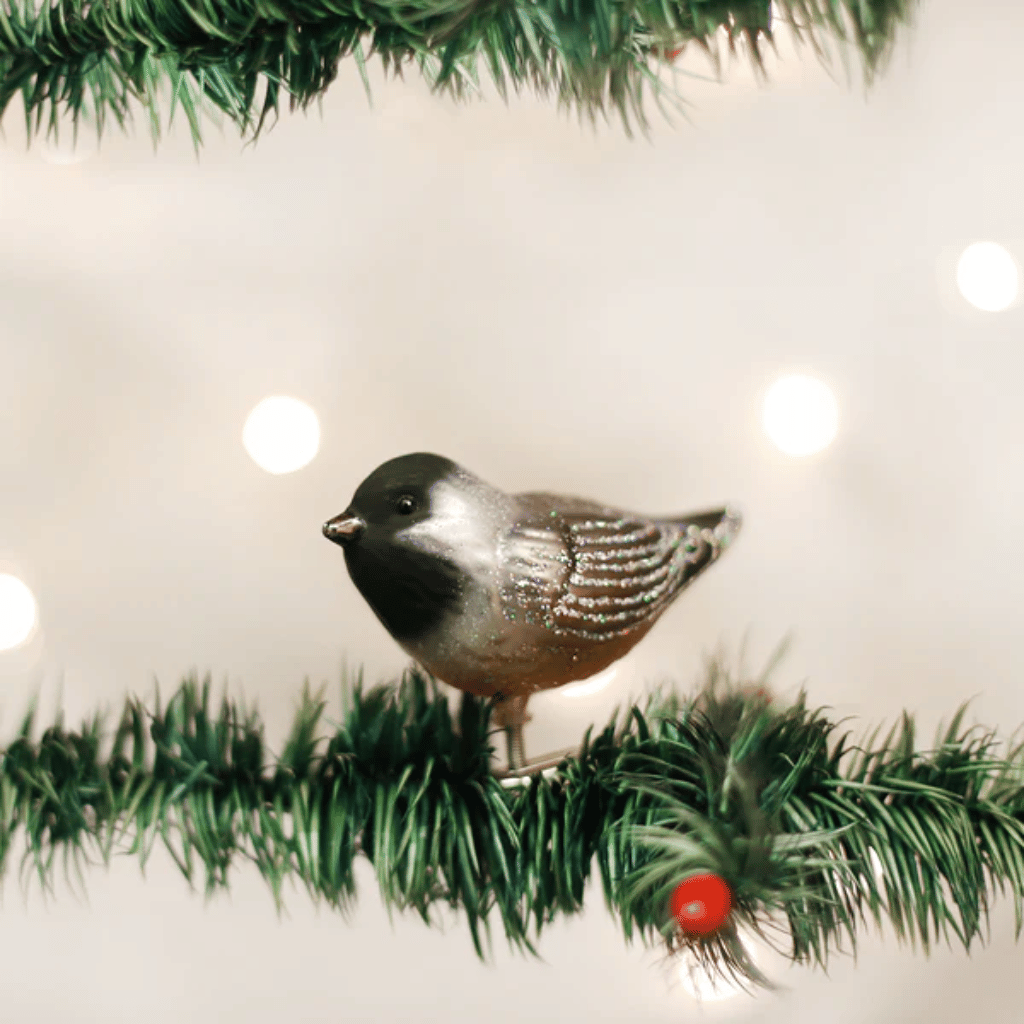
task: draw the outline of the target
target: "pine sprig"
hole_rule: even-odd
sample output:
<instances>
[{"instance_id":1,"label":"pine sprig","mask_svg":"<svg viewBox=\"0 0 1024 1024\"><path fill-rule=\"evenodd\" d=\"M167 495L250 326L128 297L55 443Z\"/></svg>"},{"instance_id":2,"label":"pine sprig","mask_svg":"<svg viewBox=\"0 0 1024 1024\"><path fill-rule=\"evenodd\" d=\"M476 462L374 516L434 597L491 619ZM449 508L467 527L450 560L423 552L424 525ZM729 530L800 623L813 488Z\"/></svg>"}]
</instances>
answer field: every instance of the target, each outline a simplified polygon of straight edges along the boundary
<instances>
[{"instance_id":1,"label":"pine sprig","mask_svg":"<svg viewBox=\"0 0 1024 1024\"><path fill-rule=\"evenodd\" d=\"M207 894L228 887L232 864L251 860L267 880L279 906L288 878L344 913L355 899L354 860L369 859L388 910L414 910L430 925L436 904L464 910L477 954L485 957L496 916L512 946L533 952L542 928L560 915L579 913L595 862L608 906L621 919L625 936L664 942L671 953L687 948L705 967L766 986L739 937L744 928L766 937L795 962L826 965L831 951L854 946L860 926L889 917L899 938L928 952L932 941L954 935L968 948L983 930L996 889L1013 893L1019 938L1024 907L1024 758L1019 744L1000 757L994 733L963 726L963 707L929 753L915 750L914 720L908 715L878 744L877 731L858 747L821 711L808 710L803 693L791 706L779 706L755 687L740 687L713 665L708 682L691 702L669 693L612 721L554 772L510 789L493 772L488 704L465 695L455 716L431 679L412 671L393 687L352 687L341 719L325 736L325 700L306 689L280 757L269 756L259 715L224 699L214 707L208 684L189 678L162 708L129 699L109 742L98 715L71 732L60 718L35 740L33 709L0 759L0 872L21 829L27 839L21 878L34 874L48 892L59 854L67 872L95 858L138 853L142 867L159 839L192 886L203 875ZM710 938L686 937L667 914L668 897L680 880L713 871L729 884L735 906L729 925Z\"/></svg>"},{"instance_id":2,"label":"pine sprig","mask_svg":"<svg viewBox=\"0 0 1024 1024\"><path fill-rule=\"evenodd\" d=\"M71 118L76 136L81 118L90 121L102 135L108 116L125 129L135 102L144 107L156 143L163 125L161 93L167 93L168 124L180 104L198 149L204 107L225 113L244 135L255 139L287 94L292 108L306 108L328 90L342 60L355 60L368 91L367 62L377 56L386 75L401 76L412 64L435 90L461 100L478 92L483 71L504 98L529 88L590 119L616 111L628 130L633 123L646 128L645 89L658 101L679 99L657 74L660 57L692 43L707 52L717 64L723 44L731 53L743 44L756 70L763 71L763 45L772 45L772 0L399 0L387 3L361 3L354 0L118 0L0 0L0 116L17 94L22 96L30 139L46 122L48 134L57 134L62 114ZM831 64L833 44L857 49L869 82L890 54L899 26L909 21L917 0L775 0L774 8L824 62Z\"/></svg>"}]
</instances>

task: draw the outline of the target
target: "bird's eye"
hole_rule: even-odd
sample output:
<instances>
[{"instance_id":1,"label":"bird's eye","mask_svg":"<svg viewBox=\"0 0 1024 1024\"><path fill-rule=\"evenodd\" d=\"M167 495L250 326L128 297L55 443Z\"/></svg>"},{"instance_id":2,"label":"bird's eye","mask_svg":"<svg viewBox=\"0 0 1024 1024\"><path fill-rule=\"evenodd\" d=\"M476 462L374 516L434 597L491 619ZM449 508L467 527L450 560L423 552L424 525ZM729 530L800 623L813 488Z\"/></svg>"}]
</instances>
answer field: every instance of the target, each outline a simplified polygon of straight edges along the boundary
<instances>
[{"instance_id":1,"label":"bird's eye","mask_svg":"<svg viewBox=\"0 0 1024 1024\"><path fill-rule=\"evenodd\" d=\"M416 501L412 496L406 494L398 498L396 505L397 512L402 515L408 515L414 512L416 508Z\"/></svg>"}]
</instances>

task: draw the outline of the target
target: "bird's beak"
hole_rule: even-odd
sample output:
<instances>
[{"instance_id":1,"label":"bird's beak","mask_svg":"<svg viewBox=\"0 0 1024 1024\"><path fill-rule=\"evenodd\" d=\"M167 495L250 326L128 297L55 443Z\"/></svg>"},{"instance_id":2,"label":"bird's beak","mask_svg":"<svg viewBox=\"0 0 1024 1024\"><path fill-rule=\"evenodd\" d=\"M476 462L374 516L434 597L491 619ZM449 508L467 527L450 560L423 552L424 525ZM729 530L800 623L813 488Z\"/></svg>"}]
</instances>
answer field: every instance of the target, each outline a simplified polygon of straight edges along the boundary
<instances>
[{"instance_id":1,"label":"bird's beak","mask_svg":"<svg viewBox=\"0 0 1024 1024\"><path fill-rule=\"evenodd\" d=\"M326 538L340 545L344 545L358 538L367 525L361 518L349 512L345 512L327 521L323 526L323 533Z\"/></svg>"}]
</instances>

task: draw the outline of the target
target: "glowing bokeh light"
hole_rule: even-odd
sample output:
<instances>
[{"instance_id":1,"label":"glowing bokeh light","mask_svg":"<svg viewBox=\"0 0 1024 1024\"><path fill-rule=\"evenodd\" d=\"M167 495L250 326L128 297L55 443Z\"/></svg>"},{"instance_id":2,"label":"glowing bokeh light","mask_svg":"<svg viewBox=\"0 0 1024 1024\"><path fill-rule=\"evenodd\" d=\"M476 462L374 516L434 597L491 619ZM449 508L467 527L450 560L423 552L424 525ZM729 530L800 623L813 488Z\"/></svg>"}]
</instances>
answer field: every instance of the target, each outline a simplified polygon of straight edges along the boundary
<instances>
[{"instance_id":1,"label":"glowing bokeh light","mask_svg":"<svg viewBox=\"0 0 1024 1024\"><path fill-rule=\"evenodd\" d=\"M701 1003L720 1002L740 996L755 999L758 991L753 985L746 990L738 983L726 976L709 974L692 953L687 950L680 954L678 973L679 982L690 997ZM769 969L766 960L766 949L761 940L744 931L741 935L742 944L748 956L757 969L763 972Z\"/></svg>"},{"instance_id":2,"label":"glowing bokeh light","mask_svg":"<svg viewBox=\"0 0 1024 1024\"><path fill-rule=\"evenodd\" d=\"M998 312L1007 309L1017 297L1019 282L1019 272L1013 256L1003 247L993 242L979 242L966 247L959 260L956 275L958 286L963 297L973 306L987 312Z\"/></svg>"},{"instance_id":3,"label":"glowing bokeh light","mask_svg":"<svg viewBox=\"0 0 1024 1024\"><path fill-rule=\"evenodd\" d=\"M31 590L17 577L7 574L0 574L0 651L13 650L28 641L36 629L38 618L37 604Z\"/></svg>"},{"instance_id":4,"label":"glowing bokeh light","mask_svg":"<svg viewBox=\"0 0 1024 1024\"><path fill-rule=\"evenodd\" d=\"M286 474L302 468L310 463L319 450L320 430L317 416L308 405L292 397L274 396L262 400L248 416L243 431L243 444L255 463L268 472L274 474Z\"/></svg>"},{"instance_id":5,"label":"glowing bokeh light","mask_svg":"<svg viewBox=\"0 0 1024 1024\"><path fill-rule=\"evenodd\" d=\"M736 983L727 978L710 976L703 968L684 957L684 962L680 964L678 976L682 986L693 999L702 1003L723 1001L744 994L743 989Z\"/></svg>"},{"instance_id":6,"label":"glowing bokeh light","mask_svg":"<svg viewBox=\"0 0 1024 1024\"><path fill-rule=\"evenodd\" d=\"M90 131L89 126L81 125L76 139L72 124L61 124L58 137L50 136L42 140L40 148L42 159L47 163L57 166L69 166L82 163L94 156L97 152L98 146L95 130Z\"/></svg>"},{"instance_id":7,"label":"glowing bokeh light","mask_svg":"<svg viewBox=\"0 0 1024 1024\"><path fill-rule=\"evenodd\" d=\"M563 696L572 697L582 697L594 695L609 685L616 673L616 666L612 666L584 680L566 685L560 688L560 692Z\"/></svg>"},{"instance_id":8,"label":"glowing bokeh light","mask_svg":"<svg viewBox=\"0 0 1024 1024\"><path fill-rule=\"evenodd\" d=\"M781 378L770 387L765 396L763 408L763 426L768 436L778 449L789 456L802 457L816 453L827 447L834 439L838 430L838 405L834 395L828 386L815 378L803 375L789 375Z\"/></svg>"}]
</instances>

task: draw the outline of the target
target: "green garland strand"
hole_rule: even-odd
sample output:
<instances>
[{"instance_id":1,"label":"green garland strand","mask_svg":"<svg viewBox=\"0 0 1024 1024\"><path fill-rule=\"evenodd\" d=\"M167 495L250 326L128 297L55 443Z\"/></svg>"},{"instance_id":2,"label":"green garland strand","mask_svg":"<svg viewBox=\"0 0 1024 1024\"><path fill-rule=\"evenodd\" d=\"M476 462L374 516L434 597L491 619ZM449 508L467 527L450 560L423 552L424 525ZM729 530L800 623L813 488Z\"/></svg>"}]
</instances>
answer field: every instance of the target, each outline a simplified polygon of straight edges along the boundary
<instances>
[{"instance_id":1,"label":"green garland strand","mask_svg":"<svg viewBox=\"0 0 1024 1024\"><path fill-rule=\"evenodd\" d=\"M714 664L704 688L692 702L664 695L584 740L578 756L510 788L493 773L489 705L465 695L455 716L431 679L411 671L394 687L349 689L344 717L328 737L317 736L326 703L306 688L288 741L277 761L268 764L260 719L225 699L215 714L208 684L188 679L167 704L152 711L130 698L112 738L105 739L99 715L74 732L57 723L33 740L33 710L0 760L0 872L20 829L27 839L22 882L34 871L48 890L58 850L81 872L82 862L126 852L147 859L158 836L191 885L201 861L208 893L225 886L235 858L255 862L280 905L285 878L299 878L312 896L344 911L355 897L353 861L360 854L370 859L388 909L415 909L429 925L435 903L463 909L481 958L496 913L512 946L536 952L533 941L557 914L578 914L595 860L608 907L620 918L627 938L662 939L671 953L688 947L708 968L747 983L769 984L750 961L739 938L740 927L785 934L792 961L822 965L868 918L890 917L900 938L924 946L953 932L968 949L987 919L991 893L1010 885L1020 935L1024 907L1024 793L1021 745L997 757L995 734L962 726L963 706L929 753L915 752L913 719L906 714L880 745L851 746L822 712L807 710L804 697L783 708L749 687L738 687ZM734 894L730 923L710 938L686 937L669 918L668 896L682 879L705 871L720 875Z\"/></svg>"},{"instance_id":2,"label":"green garland strand","mask_svg":"<svg viewBox=\"0 0 1024 1024\"><path fill-rule=\"evenodd\" d=\"M656 71L658 57L692 43L717 59L719 30L724 29L730 51L744 41L756 69L763 71L762 46L772 42L771 0L389 0L41 0L0 0L0 116L18 93L23 98L30 139L47 117L48 133L56 134L62 109L72 118L76 134L80 117L94 122L100 134L109 115L124 129L133 99L146 108L155 142L161 131L160 89L170 89L169 123L180 103L199 148L201 109L210 103L254 139L286 93L294 110L320 98L336 77L340 60L354 58L369 91L366 61L378 56L386 74L401 76L407 64L414 63L433 89L461 98L478 91L482 66L504 97L529 87L592 119L614 107L629 130L631 121L647 126L643 105L645 84L659 102L669 94ZM916 0L774 0L783 20L828 63L828 40L857 47L869 82L890 52L899 26L909 21Z\"/></svg>"}]
</instances>

